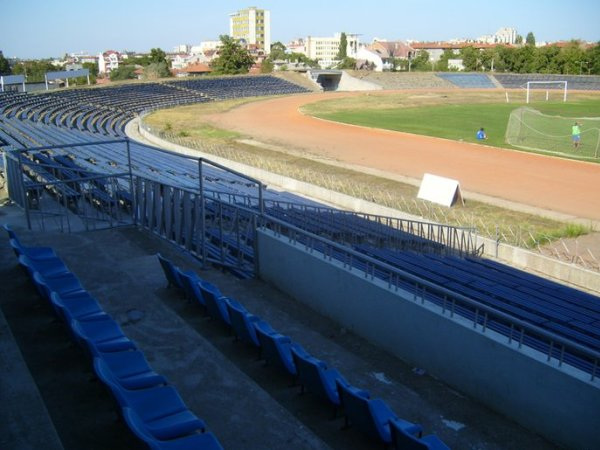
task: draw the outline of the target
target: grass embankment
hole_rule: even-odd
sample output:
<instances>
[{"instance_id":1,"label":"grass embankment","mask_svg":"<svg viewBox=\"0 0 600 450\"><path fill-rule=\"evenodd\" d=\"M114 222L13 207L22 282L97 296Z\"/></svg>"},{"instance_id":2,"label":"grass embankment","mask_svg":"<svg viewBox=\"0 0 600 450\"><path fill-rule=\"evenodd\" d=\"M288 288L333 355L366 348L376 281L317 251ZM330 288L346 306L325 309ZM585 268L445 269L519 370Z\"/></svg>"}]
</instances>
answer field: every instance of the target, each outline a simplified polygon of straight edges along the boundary
<instances>
[{"instance_id":1,"label":"grass embankment","mask_svg":"<svg viewBox=\"0 0 600 450\"><path fill-rule=\"evenodd\" d=\"M417 187L333 166L294 154L241 144L239 140L245 137L237 133L212 127L206 117L258 99L241 99L230 101L187 106L155 112L144 120L156 132L183 145L285 175L420 216L426 219L462 226L477 226L482 235L494 238L498 234L503 241L522 246L531 246L564 237L575 237L589 232L588 228L473 201L448 209L417 200ZM498 93L481 94L465 93L461 95L436 93L424 95L409 94L367 95L356 98L344 98L308 105L303 112L334 120L344 116L363 117L365 122L358 124L475 142L475 130L484 125L489 134L487 144L501 146L507 119L499 118L499 112L507 115L519 105L502 103L504 96ZM575 115L582 115L591 106L585 99L570 106ZM548 112L557 106L549 103L544 106Z\"/></svg>"}]
</instances>

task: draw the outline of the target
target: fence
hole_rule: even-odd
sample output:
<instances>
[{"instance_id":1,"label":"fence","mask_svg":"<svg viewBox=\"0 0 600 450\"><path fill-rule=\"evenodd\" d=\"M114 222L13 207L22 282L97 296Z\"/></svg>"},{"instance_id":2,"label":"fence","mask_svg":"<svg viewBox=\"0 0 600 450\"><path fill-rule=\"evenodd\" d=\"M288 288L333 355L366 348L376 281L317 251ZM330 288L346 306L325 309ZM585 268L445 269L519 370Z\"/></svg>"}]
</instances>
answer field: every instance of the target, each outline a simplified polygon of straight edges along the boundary
<instances>
[{"instance_id":1,"label":"fence","mask_svg":"<svg viewBox=\"0 0 600 450\"><path fill-rule=\"evenodd\" d=\"M574 264L589 270L600 272L600 255L587 248L582 248L564 239L558 239L551 234L546 234L543 227L516 224L512 221L496 222L485 220L461 208L447 208L423 201L416 198L417 187L408 186L401 187L399 183L388 183L384 189L366 179L362 182L355 174L350 175L343 170L328 169L324 172L312 165L307 166L297 165L295 157L271 152L268 158L257 152L230 146L200 141L155 130L150 131L161 138L182 146L199 150L203 152L286 176L298 180L404 212L437 223L450 224L456 228L475 229L480 236L502 243L535 251L563 262ZM142 121L141 126L149 129Z\"/></svg>"}]
</instances>

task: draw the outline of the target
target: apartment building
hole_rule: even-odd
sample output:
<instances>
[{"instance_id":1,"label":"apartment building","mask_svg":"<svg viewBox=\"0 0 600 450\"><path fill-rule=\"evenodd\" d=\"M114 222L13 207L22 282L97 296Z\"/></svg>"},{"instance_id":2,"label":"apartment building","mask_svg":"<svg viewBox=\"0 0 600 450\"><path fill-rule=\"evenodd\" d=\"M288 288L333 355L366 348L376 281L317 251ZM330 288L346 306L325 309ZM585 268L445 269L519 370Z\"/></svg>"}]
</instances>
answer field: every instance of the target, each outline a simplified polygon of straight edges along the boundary
<instances>
[{"instance_id":1,"label":"apartment building","mask_svg":"<svg viewBox=\"0 0 600 450\"><path fill-rule=\"evenodd\" d=\"M246 43L246 45L251 46L263 51L265 55L270 53L271 41L270 16L270 11L256 8L257 7L250 7L230 14L230 36Z\"/></svg>"},{"instance_id":2,"label":"apartment building","mask_svg":"<svg viewBox=\"0 0 600 450\"><path fill-rule=\"evenodd\" d=\"M304 40L305 49L305 53L308 58L317 60L321 68L329 68L335 65L338 61L337 56L339 53L341 38L341 33L337 33L332 37L315 37L309 36ZM359 39L357 34L346 34L347 42L347 47L346 52L348 57L356 58L359 45Z\"/></svg>"}]
</instances>

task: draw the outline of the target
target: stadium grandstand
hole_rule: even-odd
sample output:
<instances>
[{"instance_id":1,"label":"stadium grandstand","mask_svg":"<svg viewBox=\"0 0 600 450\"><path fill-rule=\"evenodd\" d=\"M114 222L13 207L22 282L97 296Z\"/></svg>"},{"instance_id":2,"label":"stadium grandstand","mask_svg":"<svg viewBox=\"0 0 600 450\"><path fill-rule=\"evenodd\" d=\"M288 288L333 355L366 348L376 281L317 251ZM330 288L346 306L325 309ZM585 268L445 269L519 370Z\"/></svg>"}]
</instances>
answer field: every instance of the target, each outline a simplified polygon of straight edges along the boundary
<instances>
[{"instance_id":1,"label":"stadium grandstand","mask_svg":"<svg viewBox=\"0 0 600 450\"><path fill-rule=\"evenodd\" d=\"M7 238L1 254L7 295L0 305L8 322L42 394L37 417L43 424L40 441L57 448L76 448L101 429L72 432L68 415L55 413L60 403L52 391L91 371L100 382L92 387L75 381L72 394L97 402L88 421L105 424L111 397L123 420L98 441L98 449L124 438L123 449L144 443L153 448L361 448L419 445L423 448L594 448L600 446L597 424L600 416L600 298L482 257L476 243L476 230L337 210L296 194L267 188L262 181L203 158L179 155L129 139L124 132L128 122L151 110L241 97L300 94L307 90L276 76L250 76L132 84L94 89L69 89L34 95L10 92L0 93L0 142L7 188L12 204L5 216ZM516 79L476 74L445 74L442 81L465 89L516 85ZM63 372L49 354L66 345L61 336L79 345L87 357L64 351L55 358L70 369ZM11 440L28 427L14 419ZM54 313L66 333L47 323ZM48 409L54 426L39 412ZM27 336L26 329L35 329L35 339ZM255 354L267 367L255 365Z\"/></svg>"}]
</instances>

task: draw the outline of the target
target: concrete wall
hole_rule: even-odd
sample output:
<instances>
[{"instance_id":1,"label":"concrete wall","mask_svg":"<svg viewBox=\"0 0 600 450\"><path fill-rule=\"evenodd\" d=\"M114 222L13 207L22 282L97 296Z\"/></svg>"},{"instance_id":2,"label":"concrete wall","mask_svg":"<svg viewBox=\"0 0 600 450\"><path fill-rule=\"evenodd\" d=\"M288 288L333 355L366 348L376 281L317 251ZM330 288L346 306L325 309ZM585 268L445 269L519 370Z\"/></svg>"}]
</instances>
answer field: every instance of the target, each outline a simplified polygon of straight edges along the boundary
<instances>
[{"instance_id":1,"label":"concrete wall","mask_svg":"<svg viewBox=\"0 0 600 450\"><path fill-rule=\"evenodd\" d=\"M438 378L554 441L571 448L600 448L600 379L590 383L589 376L569 367L558 368L547 363L545 357L537 352L508 345L506 339L488 330L485 334L474 330L470 324L460 318L444 316L436 305L423 305L414 301L411 293L390 291L386 283L367 279L357 271L349 272L338 263L326 260L318 253L308 253L303 246L293 246L284 238L275 236L265 229L258 234L259 271L261 277L310 307L411 364L423 368Z\"/></svg>"},{"instance_id":2,"label":"concrete wall","mask_svg":"<svg viewBox=\"0 0 600 450\"><path fill-rule=\"evenodd\" d=\"M379 90L383 89L380 85L356 78L350 75L349 75L345 70L342 74L337 90L340 91L368 91Z\"/></svg>"}]
</instances>

